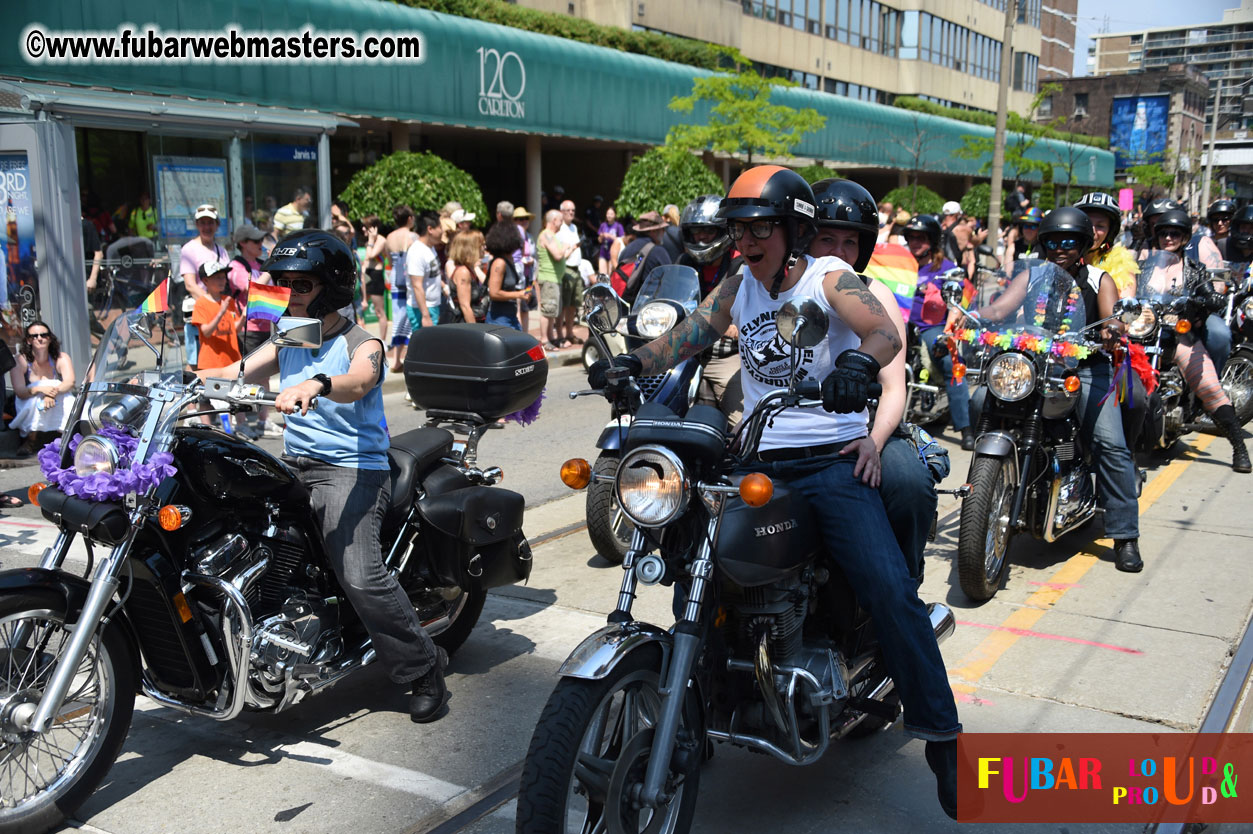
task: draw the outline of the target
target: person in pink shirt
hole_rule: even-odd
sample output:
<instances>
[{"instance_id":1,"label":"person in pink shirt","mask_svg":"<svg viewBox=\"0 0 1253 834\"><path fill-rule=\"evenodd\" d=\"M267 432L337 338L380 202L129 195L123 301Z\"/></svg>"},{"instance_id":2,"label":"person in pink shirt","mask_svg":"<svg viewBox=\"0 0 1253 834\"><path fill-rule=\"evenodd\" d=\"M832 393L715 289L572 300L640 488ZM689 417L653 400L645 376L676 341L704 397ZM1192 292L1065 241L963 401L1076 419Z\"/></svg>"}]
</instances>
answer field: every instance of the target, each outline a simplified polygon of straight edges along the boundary
<instances>
[{"instance_id":1,"label":"person in pink shirt","mask_svg":"<svg viewBox=\"0 0 1253 834\"><path fill-rule=\"evenodd\" d=\"M189 318L198 299L208 297L207 291L198 277L201 265L215 261L227 261L229 256L225 249L216 243L215 237L219 224L217 208L209 204L202 204L196 208L194 216L198 236L181 247L179 270L186 292L182 307L185 318ZM184 324L186 358L190 368L194 370L197 365L200 341L200 330L188 320Z\"/></svg>"},{"instance_id":2,"label":"person in pink shirt","mask_svg":"<svg viewBox=\"0 0 1253 834\"><path fill-rule=\"evenodd\" d=\"M228 277L228 291L236 300L242 310L246 310L250 283L271 284L270 275L262 270L262 250L265 233L251 224L244 224L237 228L232 237L239 254L231 260L231 267ZM257 412L257 422L240 423L239 433L253 440L263 437L282 437L282 425L269 422L269 407L260 407ZM251 319L246 322L242 343L242 353L245 358L270 337L270 322L260 319Z\"/></svg>"}]
</instances>

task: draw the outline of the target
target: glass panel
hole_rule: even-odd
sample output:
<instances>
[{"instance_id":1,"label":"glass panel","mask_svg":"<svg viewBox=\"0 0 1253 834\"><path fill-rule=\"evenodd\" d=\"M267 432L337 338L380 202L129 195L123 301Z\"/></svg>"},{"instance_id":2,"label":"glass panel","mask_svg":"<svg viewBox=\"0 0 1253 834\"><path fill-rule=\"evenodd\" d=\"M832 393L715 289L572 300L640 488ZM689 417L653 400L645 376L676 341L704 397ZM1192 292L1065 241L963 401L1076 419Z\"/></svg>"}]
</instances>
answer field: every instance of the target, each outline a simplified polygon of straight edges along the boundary
<instances>
[{"instance_id":1,"label":"glass panel","mask_svg":"<svg viewBox=\"0 0 1253 834\"><path fill-rule=\"evenodd\" d=\"M901 16L900 39L900 58L904 60L916 60L918 56L919 22L919 11L904 11Z\"/></svg>"},{"instance_id":2,"label":"glass panel","mask_svg":"<svg viewBox=\"0 0 1253 834\"><path fill-rule=\"evenodd\" d=\"M823 21L829 26L834 26L836 18L836 9L838 0L826 0L823 10ZM826 37L832 37L829 33Z\"/></svg>"},{"instance_id":3,"label":"glass panel","mask_svg":"<svg viewBox=\"0 0 1253 834\"><path fill-rule=\"evenodd\" d=\"M850 0L850 13L849 26L850 44L856 46L860 46L861 20L861 12L862 0Z\"/></svg>"}]
</instances>

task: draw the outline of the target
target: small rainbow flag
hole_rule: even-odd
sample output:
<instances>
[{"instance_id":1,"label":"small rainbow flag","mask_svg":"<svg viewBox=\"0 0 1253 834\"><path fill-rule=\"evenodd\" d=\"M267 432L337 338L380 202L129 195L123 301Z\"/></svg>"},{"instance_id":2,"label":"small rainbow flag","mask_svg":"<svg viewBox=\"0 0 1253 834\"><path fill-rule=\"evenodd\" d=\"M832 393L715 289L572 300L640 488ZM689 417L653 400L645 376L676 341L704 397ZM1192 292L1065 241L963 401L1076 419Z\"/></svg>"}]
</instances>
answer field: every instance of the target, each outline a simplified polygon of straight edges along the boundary
<instances>
[{"instance_id":1,"label":"small rainbow flag","mask_svg":"<svg viewBox=\"0 0 1253 834\"><path fill-rule=\"evenodd\" d=\"M888 243L878 243L865 270L866 275L884 283L895 294L903 319L908 320L918 282L917 261L907 248L898 244Z\"/></svg>"},{"instance_id":2,"label":"small rainbow flag","mask_svg":"<svg viewBox=\"0 0 1253 834\"><path fill-rule=\"evenodd\" d=\"M251 281L247 300L246 319L250 320L257 319L274 322L278 322L285 312L288 306L291 289Z\"/></svg>"},{"instance_id":3,"label":"small rainbow flag","mask_svg":"<svg viewBox=\"0 0 1253 834\"><path fill-rule=\"evenodd\" d=\"M165 312L168 308L168 288L169 278L166 278L158 285L154 289L142 303L139 308L140 312L145 313L158 313Z\"/></svg>"}]
</instances>

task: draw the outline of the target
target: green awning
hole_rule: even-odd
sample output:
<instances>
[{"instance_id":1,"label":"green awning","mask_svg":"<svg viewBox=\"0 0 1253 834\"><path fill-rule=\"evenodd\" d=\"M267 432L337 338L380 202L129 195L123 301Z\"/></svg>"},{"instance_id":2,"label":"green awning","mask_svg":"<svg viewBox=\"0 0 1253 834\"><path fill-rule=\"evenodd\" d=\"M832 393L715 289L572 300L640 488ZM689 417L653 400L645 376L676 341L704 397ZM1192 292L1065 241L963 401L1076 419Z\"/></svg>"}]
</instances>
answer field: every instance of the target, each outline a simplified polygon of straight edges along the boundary
<instances>
[{"instance_id":1,"label":"green awning","mask_svg":"<svg viewBox=\"0 0 1253 834\"><path fill-rule=\"evenodd\" d=\"M672 97L690 93L692 78L705 71L619 51L375 0L129 0L124 4L94 0L6 0L0 14L0 30L9 33L11 47L0 52L0 76L314 111L356 118L368 117L644 144L660 144L672 124L689 119L666 108ZM359 46L366 35L421 34L424 56L421 62L337 63L330 59L260 64L229 58L196 63L28 63L23 57L23 41L36 24L47 34L79 33L116 34L125 23L135 31L154 25L162 36L202 34L227 36L227 25L239 24L243 36L299 35L311 27L311 36L351 35ZM920 168L927 171L979 175L979 162L952 157L964 134L990 135L990 128L801 89L779 89L777 101L814 108L827 117L827 128L803 141L795 154L843 164L912 169L919 129L925 138ZM1111 185L1115 165L1110 152L1084 146L1074 170L1079 184ZM1064 143L1040 140L1030 155L1061 164L1070 154ZM1057 169L1057 182L1065 182L1065 170Z\"/></svg>"}]
</instances>

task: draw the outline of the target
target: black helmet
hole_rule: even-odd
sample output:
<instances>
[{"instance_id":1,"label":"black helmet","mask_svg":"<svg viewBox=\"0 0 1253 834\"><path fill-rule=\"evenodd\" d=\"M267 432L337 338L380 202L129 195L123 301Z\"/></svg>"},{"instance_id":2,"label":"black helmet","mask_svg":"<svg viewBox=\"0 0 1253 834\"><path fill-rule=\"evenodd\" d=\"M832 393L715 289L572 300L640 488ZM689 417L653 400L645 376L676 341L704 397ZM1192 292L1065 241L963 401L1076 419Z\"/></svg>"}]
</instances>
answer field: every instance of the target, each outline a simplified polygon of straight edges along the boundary
<instances>
[{"instance_id":1,"label":"black helmet","mask_svg":"<svg viewBox=\"0 0 1253 834\"><path fill-rule=\"evenodd\" d=\"M1182 209L1171 209L1159 215L1154 227L1155 233L1164 227L1179 228L1183 229L1187 233L1191 234L1192 224L1189 215Z\"/></svg>"},{"instance_id":2,"label":"black helmet","mask_svg":"<svg viewBox=\"0 0 1253 834\"><path fill-rule=\"evenodd\" d=\"M734 219L778 219L783 221L789 255L774 278L770 292L772 298L776 298L789 264L804 254L814 229L815 207L813 192L808 182L793 170L776 165L763 165L751 168L740 174L732 185L727 195L721 202L718 217L728 222Z\"/></svg>"},{"instance_id":3,"label":"black helmet","mask_svg":"<svg viewBox=\"0 0 1253 834\"><path fill-rule=\"evenodd\" d=\"M1115 199L1112 195L1102 192L1093 192L1083 196L1074 207L1087 212L1098 212L1109 218L1110 228L1106 236L1104 246L1112 246L1113 241L1119 233L1121 225L1121 212Z\"/></svg>"},{"instance_id":4,"label":"black helmet","mask_svg":"<svg viewBox=\"0 0 1253 834\"><path fill-rule=\"evenodd\" d=\"M320 318L352 302L356 279L355 263L351 250L338 236L320 229L305 229L291 234L279 241L262 269L272 274L283 272L304 272L318 276L323 282L323 291L310 302L308 312L310 316Z\"/></svg>"},{"instance_id":5,"label":"black helmet","mask_svg":"<svg viewBox=\"0 0 1253 834\"><path fill-rule=\"evenodd\" d=\"M914 216L903 228L903 232L918 231L925 233L929 240L933 252L940 246L941 226L934 216L925 214L920 214Z\"/></svg>"},{"instance_id":6,"label":"black helmet","mask_svg":"<svg viewBox=\"0 0 1253 834\"><path fill-rule=\"evenodd\" d=\"M711 263L724 254L730 246L730 239L726 230L726 221L719 217L718 213L722 198L716 195L702 195L685 206L681 213L680 225L684 249L693 260L700 264ZM711 242L705 243L696 242L688 232L697 227L715 228L718 234Z\"/></svg>"},{"instance_id":7,"label":"black helmet","mask_svg":"<svg viewBox=\"0 0 1253 834\"><path fill-rule=\"evenodd\" d=\"M1082 253L1091 248L1094 238L1094 233L1091 221L1085 212L1078 208L1066 206L1057 208L1047 213L1042 220L1038 233L1041 240L1050 235L1067 234L1078 235L1086 239L1086 243L1079 248Z\"/></svg>"},{"instance_id":8,"label":"black helmet","mask_svg":"<svg viewBox=\"0 0 1253 834\"><path fill-rule=\"evenodd\" d=\"M1151 201L1147 207L1142 211L1142 218L1147 219L1155 217L1169 211L1183 208L1178 202L1169 198L1158 198Z\"/></svg>"},{"instance_id":9,"label":"black helmet","mask_svg":"<svg viewBox=\"0 0 1253 834\"><path fill-rule=\"evenodd\" d=\"M817 225L821 227L850 229L858 232L858 257L853 266L858 274L864 270L870 259L878 234L878 220L877 207L871 194L863 187L849 180L825 179L813 184L813 191L817 204Z\"/></svg>"},{"instance_id":10,"label":"black helmet","mask_svg":"<svg viewBox=\"0 0 1253 834\"><path fill-rule=\"evenodd\" d=\"M1237 209L1236 203L1232 200L1225 198L1220 198L1212 203L1209 207L1207 213L1207 219L1211 219L1216 215L1220 215L1224 214L1230 216L1234 215Z\"/></svg>"},{"instance_id":11,"label":"black helmet","mask_svg":"<svg viewBox=\"0 0 1253 834\"><path fill-rule=\"evenodd\" d=\"M1253 203L1238 209L1233 218L1229 240L1240 249L1245 251L1253 250L1253 234L1241 234L1239 230L1240 224L1253 224Z\"/></svg>"},{"instance_id":12,"label":"black helmet","mask_svg":"<svg viewBox=\"0 0 1253 834\"><path fill-rule=\"evenodd\" d=\"M1037 226L1043 221L1043 213L1038 207L1032 207L1014 216L1013 223L1023 226Z\"/></svg>"}]
</instances>

